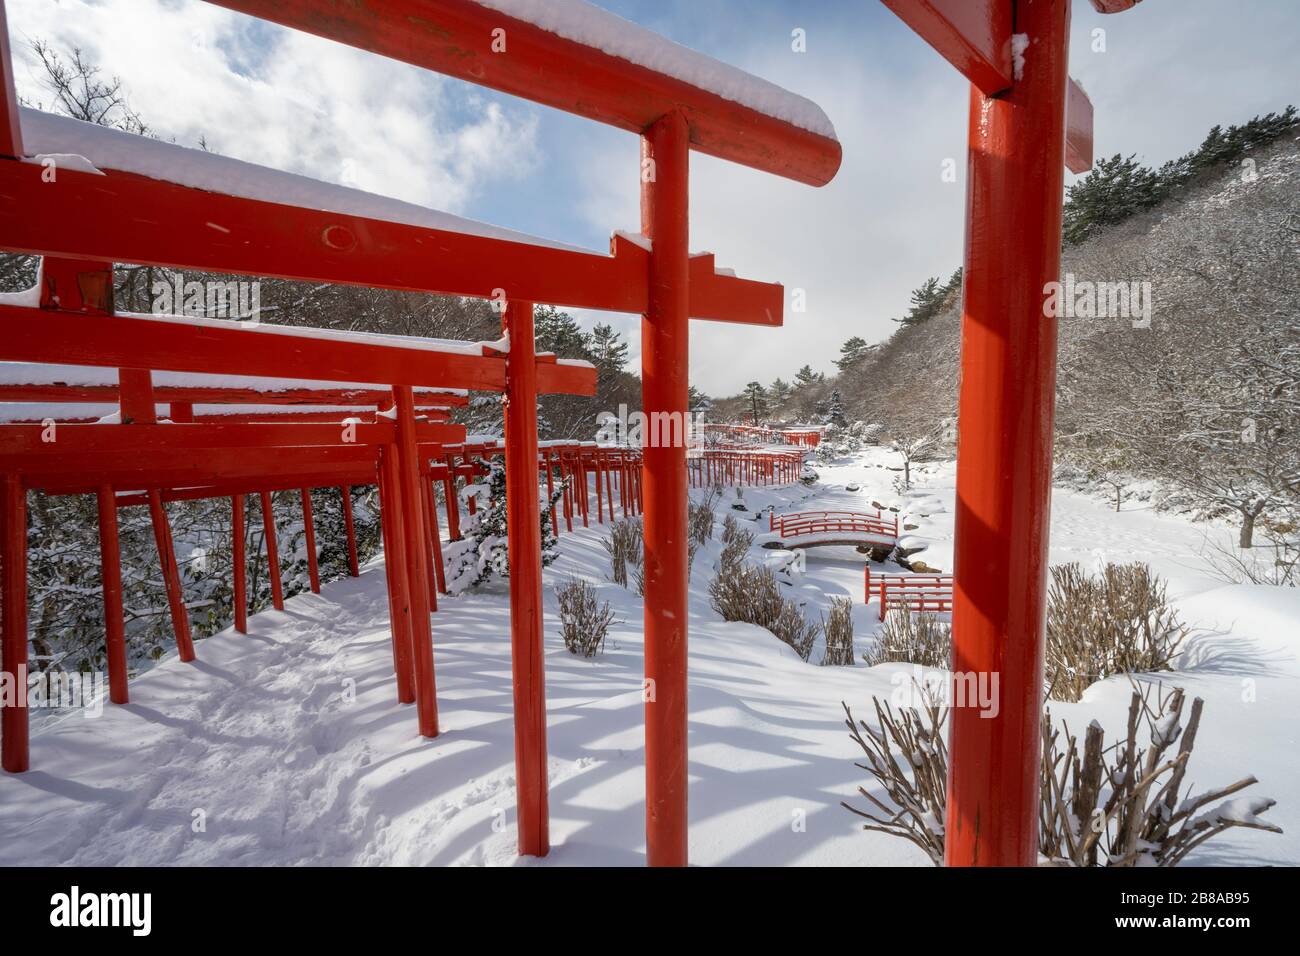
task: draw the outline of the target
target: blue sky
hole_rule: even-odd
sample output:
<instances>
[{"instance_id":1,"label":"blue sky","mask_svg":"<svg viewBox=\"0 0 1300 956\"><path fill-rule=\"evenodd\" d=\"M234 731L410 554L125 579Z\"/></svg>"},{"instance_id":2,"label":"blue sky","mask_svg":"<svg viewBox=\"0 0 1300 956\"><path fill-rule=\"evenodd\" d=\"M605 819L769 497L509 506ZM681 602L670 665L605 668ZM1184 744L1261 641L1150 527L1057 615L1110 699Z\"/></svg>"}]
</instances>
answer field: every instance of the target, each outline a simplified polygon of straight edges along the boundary
<instances>
[{"instance_id":1,"label":"blue sky","mask_svg":"<svg viewBox=\"0 0 1300 956\"><path fill-rule=\"evenodd\" d=\"M26 40L42 37L64 47L79 46L108 72L120 75L136 109L164 136L191 145L203 134L215 151L601 250L613 229L637 229L636 137L233 14L197 0L7 0L20 92L35 101L44 97ZM692 162L692 247L747 276L807 289L808 312L787 316L785 329L749 331L701 322L692 327L692 381L712 395L734 393L748 381L788 377L803 363L827 371L840 343L853 334L875 342L889 334L912 289L930 275L950 273L961 261L964 179L944 184L939 172L949 157L964 171L966 83L876 0L600 0L600 5L660 33L817 100L835 123L845 150L845 163L834 183L816 190L696 155ZM1234 123L1300 100L1300 4L1293 0L1147 0L1126 14L1102 18L1085 0L1074 0L1071 70L1095 101L1098 155L1132 151L1153 164L1195 148L1210 125ZM612 316L637 349L637 317ZM789 38L796 27L807 31L807 53L793 53ZM1105 52L1093 51L1096 28L1105 29Z\"/></svg>"}]
</instances>

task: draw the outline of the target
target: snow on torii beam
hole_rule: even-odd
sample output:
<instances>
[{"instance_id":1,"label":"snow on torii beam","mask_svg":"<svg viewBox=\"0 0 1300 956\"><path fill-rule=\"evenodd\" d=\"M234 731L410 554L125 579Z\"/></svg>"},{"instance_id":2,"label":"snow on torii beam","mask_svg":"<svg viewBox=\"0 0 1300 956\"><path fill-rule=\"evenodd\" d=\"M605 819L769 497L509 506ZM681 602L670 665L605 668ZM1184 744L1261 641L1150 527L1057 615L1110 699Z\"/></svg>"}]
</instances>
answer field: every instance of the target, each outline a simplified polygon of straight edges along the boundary
<instances>
[{"instance_id":1,"label":"snow on torii beam","mask_svg":"<svg viewBox=\"0 0 1300 956\"><path fill-rule=\"evenodd\" d=\"M209 0L219 5L640 134L665 114L681 112L688 122L691 149L812 185L823 185L835 177L842 151L824 114L808 101L766 83L762 99L791 118L781 118L740 100L754 79L635 26L604 10L563 0L550 0L544 13L536 14L537 4L501 0ZM636 63L637 57L681 65L694 82ZM527 21L538 15L545 25ZM493 49L499 39L505 50Z\"/></svg>"},{"instance_id":2,"label":"snow on torii beam","mask_svg":"<svg viewBox=\"0 0 1300 956\"><path fill-rule=\"evenodd\" d=\"M951 711L945 852L947 865L1032 866L1037 858L1040 732L1057 330L1044 308L1044 287L1059 279L1064 166L1078 173L1090 167L1092 152L1092 110L1085 94L1067 75L1071 0L882 0L970 80L967 214L963 282L952 654L954 705ZM1100 12L1113 12L1134 5L1123 0L1092 0ZM1027 41L1012 64L1012 38L1017 34ZM980 704L989 692L998 696L993 714ZM972 682L981 692L980 703L969 698Z\"/></svg>"}]
</instances>

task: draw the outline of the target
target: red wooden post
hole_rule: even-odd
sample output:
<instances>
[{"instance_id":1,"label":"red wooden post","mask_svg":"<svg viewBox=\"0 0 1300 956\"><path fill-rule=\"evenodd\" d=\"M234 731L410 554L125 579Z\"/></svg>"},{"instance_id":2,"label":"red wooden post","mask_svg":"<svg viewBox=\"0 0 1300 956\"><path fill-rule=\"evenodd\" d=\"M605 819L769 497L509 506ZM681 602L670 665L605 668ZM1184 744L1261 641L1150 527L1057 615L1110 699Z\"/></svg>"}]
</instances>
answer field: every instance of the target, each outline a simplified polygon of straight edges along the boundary
<instances>
[{"instance_id":1,"label":"red wooden post","mask_svg":"<svg viewBox=\"0 0 1300 956\"><path fill-rule=\"evenodd\" d=\"M269 491L259 492L265 542L268 561L268 575L271 584L273 605L274 609L283 611L284 607L284 600L278 552L278 547L272 503L272 497Z\"/></svg>"},{"instance_id":2,"label":"red wooden post","mask_svg":"<svg viewBox=\"0 0 1300 956\"><path fill-rule=\"evenodd\" d=\"M447 473L444 479L444 492L449 534L449 540L454 541L460 539L459 509L457 497L455 467L455 456L449 453L446 457Z\"/></svg>"},{"instance_id":3,"label":"red wooden post","mask_svg":"<svg viewBox=\"0 0 1300 956\"><path fill-rule=\"evenodd\" d=\"M432 559L434 564L435 575L437 590L444 594L448 593L445 577L445 567L442 549L434 486L431 480L425 483L425 488L428 504L428 516L433 549Z\"/></svg>"},{"instance_id":4,"label":"red wooden post","mask_svg":"<svg viewBox=\"0 0 1300 956\"><path fill-rule=\"evenodd\" d=\"M313 593L320 593L320 583L312 504L309 488L303 487L301 491L302 506L309 574L310 588Z\"/></svg>"},{"instance_id":5,"label":"red wooden post","mask_svg":"<svg viewBox=\"0 0 1300 956\"><path fill-rule=\"evenodd\" d=\"M420 492L419 448L416 440L413 391L411 385L394 386L398 440L395 466L403 512L399 530L404 534L411 625L412 655L420 735L432 738L438 735L437 707L430 618L431 589L428 562L428 533L425 524Z\"/></svg>"},{"instance_id":6,"label":"red wooden post","mask_svg":"<svg viewBox=\"0 0 1300 956\"><path fill-rule=\"evenodd\" d=\"M548 447L542 451L545 468L547 492L547 500L549 504L553 534L558 538L559 532L559 516L553 502L554 494L554 480L550 449Z\"/></svg>"},{"instance_id":7,"label":"red wooden post","mask_svg":"<svg viewBox=\"0 0 1300 956\"><path fill-rule=\"evenodd\" d=\"M970 100L970 137L958 451L953 668L957 675L998 676L1002 700L995 718L970 705L953 707L945 855L948 865L1034 865L1037 851L1044 625L1057 324L1044 314L1044 286L1059 279L1070 2L1066 0L1017 0L1015 30L1031 37L1022 78L1003 96L989 97L973 87Z\"/></svg>"},{"instance_id":8,"label":"red wooden post","mask_svg":"<svg viewBox=\"0 0 1300 956\"><path fill-rule=\"evenodd\" d=\"M128 676L125 643L120 550L115 492L111 486L100 486L97 492L101 570L102 598L104 610L110 701L117 704L128 703Z\"/></svg>"},{"instance_id":9,"label":"red wooden post","mask_svg":"<svg viewBox=\"0 0 1300 956\"><path fill-rule=\"evenodd\" d=\"M13 701L0 701L0 761L5 771L12 773L25 772L29 767L29 737L27 691L27 524L26 493L20 474L8 473L3 476L3 508L0 514L0 531L3 535L3 553L2 588L3 606L0 622L3 627L1 656L4 677L12 682Z\"/></svg>"},{"instance_id":10,"label":"red wooden post","mask_svg":"<svg viewBox=\"0 0 1300 956\"><path fill-rule=\"evenodd\" d=\"M248 606L245 510L245 495L236 494L231 497L232 515L232 548L234 621L235 631L247 634L247 610Z\"/></svg>"},{"instance_id":11,"label":"red wooden post","mask_svg":"<svg viewBox=\"0 0 1300 956\"><path fill-rule=\"evenodd\" d=\"M684 442L670 448L649 443L642 451L641 480L644 488L646 744L648 863L655 866L684 866L687 862L687 503ZM688 199L689 133L685 116L675 111L660 118L642 135L643 170L641 196L642 232L651 238L649 302L642 324L643 404L649 418L660 412L685 423L688 410Z\"/></svg>"},{"instance_id":12,"label":"red wooden post","mask_svg":"<svg viewBox=\"0 0 1300 956\"><path fill-rule=\"evenodd\" d=\"M381 503L381 526L390 611L390 624L398 698L400 703L413 703L415 699L414 680L412 675L409 595L404 536L401 532L401 501L395 474L396 449L392 445L387 445L382 448L378 474Z\"/></svg>"},{"instance_id":13,"label":"red wooden post","mask_svg":"<svg viewBox=\"0 0 1300 956\"><path fill-rule=\"evenodd\" d=\"M537 476L536 374L532 304L512 301L505 312L503 326L510 339L505 414L505 441L508 547L510 566L511 651L514 701L516 780L518 791L518 845L520 854L544 856L549 852L548 794L544 667L543 660L542 575Z\"/></svg>"},{"instance_id":14,"label":"red wooden post","mask_svg":"<svg viewBox=\"0 0 1300 956\"><path fill-rule=\"evenodd\" d=\"M340 489L345 527L347 552L350 575L354 577L359 576L359 565L352 499L349 485L341 485Z\"/></svg>"},{"instance_id":15,"label":"red wooden post","mask_svg":"<svg viewBox=\"0 0 1300 956\"><path fill-rule=\"evenodd\" d=\"M433 509L433 483L420 473L420 506L424 511L425 541L425 561L429 568L429 611L438 610L438 592L445 588L440 572L442 571L442 541L438 541L438 520Z\"/></svg>"},{"instance_id":16,"label":"red wooden post","mask_svg":"<svg viewBox=\"0 0 1300 956\"><path fill-rule=\"evenodd\" d=\"M195 657L191 638L188 611L185 604L170 528L159 490L151 488L148 492L149 510L166 590L180 659L186 662L193 661Z\"/></svg>"}]
</instances>

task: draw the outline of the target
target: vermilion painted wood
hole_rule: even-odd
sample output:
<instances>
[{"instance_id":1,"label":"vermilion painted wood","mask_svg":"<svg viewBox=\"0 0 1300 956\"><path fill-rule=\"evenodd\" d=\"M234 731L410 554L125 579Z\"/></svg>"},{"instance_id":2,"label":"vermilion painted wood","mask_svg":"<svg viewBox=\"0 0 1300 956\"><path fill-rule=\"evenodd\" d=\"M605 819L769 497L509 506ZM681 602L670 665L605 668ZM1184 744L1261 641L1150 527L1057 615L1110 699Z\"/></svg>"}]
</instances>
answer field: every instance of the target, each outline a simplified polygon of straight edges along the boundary
<instances>
[{"instance_id":1,"label":"vermilion painted wood","mask_svg":"<svg viewBox=\"0 0 1300 956\"><path fill-rule=\"evenodd\" d=\"M24 153L18 110L19 106L15 85L4 1L0 0L0 158L21 158Z\"/></svg>"},{"instance_id":2,"label":"vermilion painted wood","mask_svg":"<svg viewBox=\"0 0 1300 956\"><path fill-rule=\"evenodd\" d=\"M27 689L28 620L27 615L27 522L26 493L19 476L11 472L3 475L0 491L0 533L3 550L3 566L0 570L0 588L3 604L0 608L0 654L5 677L13 684L13 699L0 700L0 766L9 773L25 772L29 767L29 735Z\"/></svg>"},{"instance_id":3,"label":"vermilion painted wood","mask_svg":"<svg viewBox=\"0 0 1300 956\"><path fill-rule=\"evenodd\" d=\"M272 492L299 489L303 487L318 488L335 487L342 476L353 479L360 483L375 483L375 476L353 471L328 471L314 474L301 473L285 478L267 479L259 474L253 477L213 482L199 485L190 485L172 490L160 490L160 496L164 502L204 500L241 494L256 493L263 490ZM126 493L115 496L118 508L147 504L147 495L142 493ZM59 488L45 493L68 494Z\"/></svg>"},{"instance_id":4,"label":"vermilion painted wood","mask_svg":"<svg viewBox=\"0 0 1300 956\"><path fill-rule=\"evenodd\" d=\"M247 633L247 610L248 606L247 587L246 529L245 516L245 498L243 493L238 493L231 496L232 510L232 563L233 567L232 582L235 628L238 633Z\"/></svg>"},{"instance_id":5,"label":"vermilion painted wood","mask_svg":"<svg viewBox=\"0 0 1300 956\"><path fill-rule=\"evenodd\" d=\"M510 570L511 655L514 711L516 780L518 791L518 850L523 855L544 856L549 852L548 765L546 734L540 513L537 492L537 459L536 384L540 367L529 359L534 350L533 304L512 300L503 317L503 331L510 336L512 361L505 400L505 442L508 551Z\"/></svg>"},{"instance_id":6,"label":"vermilion painted wood","mask_svg":"<svg viewBox=\"0 0 1300 956\"><path fill-rule=\"evenodd\" d=\"M97 502L101 564L100 568L105 625L105 640L108 671L110 701L117 704L128 703L128 675L125 642L120 550L116 503L113 487L104 484L97 490Z\"/></svg>"},{"instance_id":7,"label":"vermilion painted wood","mask_svg":"<svg viewBox=\"0 0 1300 956\"><path fill-rule=\"evenodd\" d=\"M1087 171L1092 167L1094 155L1094 110L1090 99L1080 85L1074 79L1069 79L1066 102L1066 166L1072 173L1079 174Z\"/></svg>"},{"instance_id":8,"label":"vermilion painted wood","mask_svg":"<svg viewBox=\"0 0 1300 956\"><path fill-rule=\"evenodd\" d=\"M438 736L435 674L429 613L433 601L427 555L428 533L421 504L419 462L422 456L417 446L413 396L410 386L394 386L397 432L396 478L402 505L403 518L399 530L404 534L407 564L408 595L410 606L412 656L420 734L430 738Z\"/></svg>"},{"instance_id":9,"label":"vermilion painted wood","mask_svg":"<svg viewBox=\"0 0 1300 956\"><path fill-rule=\"evenodd\" d=\"M274 610L284 611L284 600L279 561L277 536L274 519L271 494L263 490L259 495L265 543L268 561L268 575L272 589L272 599Z\"/></svg>"},{"instance_id":10,"label":"vermilion painted wood","mask_svg":"<svg viewBox=\"0 0 1300 956\"><path fill-rule=\"evenodd\" d=\"M959 410L953 647L953 671L963 675L998 675L1001 700L996 717L969 706L952 708L945 853L948 865L1034 865L1037 856L1040 729L1057 322L1044 314L1044 286L1059 280L1070 3L1066 0L1017 0L1017 29L1034 39L1029 53L1033 66L1007 95L993 99L972 88Z\"/></svg>"},{"instance_id":11,"label":"vermilion painted wood","mask_svg":"<svg viewBox=\"0 0 1300 956\"><path fill-rule=\"evenodd\" d=\"M39 165L0 160L0 248L28 254L70 258L96 256L148 265L492 298L503 288L508 295L566 306L629 312L644 311L647 251L618 235L611 238L611 255L507 241L228 196L108 169L103 176L61 169L56 183L41 183ZM745 324L781 325L784 292L780 285L702 272L691 299L694 318ZM79 224L73 232L52 220L63 214ZM117 214L122 207L134 210L128 224ZM219 218L225 233L207 227ZM473 387L443 381L444 388Z\"/></svg>"},{"instance_id":12,"label":"vermilion painted wood","mask_svg":"<svg viewBox=\"0 0 1300 956\"><path fill-rule=\"evenodd\" d=\"M295 405L310 405L350 407L376 405L391 398L391 389L295 389L267 392L246 388L207 387L203 388L154 385L154 398L156 403L174 405L180 403L214 405L266 405L283 406L290 412ZM0 402L61 403L116 403L119 399L118 385L73 385L50 382L33 384L0 384ZM423 416L437 410L465 406L468 402L467 395L433 394L416 389L417 407ZM33 315L34 322L41 318Z\"/></svg>"},{"instance_id":13,"label":"vermilion painted wood","mask_svg":"<svg viewBox=\"0 0 1300 956\"><path fill-rule=\"evenodd\" d=\"M104 315L113 313L113 271L111 262L70 258L45 257L41 262L39 273L40 305L41 309L57 309L70 312Z\"/></svg>"},{"instance_id":14,"label":"vermilion painted wood","mask_svg":"<svg viewBox=\"0 0 1300 956\"><path fill-rule=\"evenodd\" d=\"M82 453L135 452L143 456L170 451L210 449L239 454L242 450L261 448L307 448L378 445L393 441L396 427L390 422L352 425L347 434L355 439L347 442L340 424L304 422L232 423L213 421L190 424L172 423L131 425L129 429L115 425L65 424L56 426L56 441L47 441L43 425L0 425L0 459L22 456L35 472L41 470L44 461ZM446 423L422 421L412 427L419 443L438 444L454 441L463 434L463 426Z\"/></svg>"},{"instance_id":15,"label":"vermilion painted wood","mask_svg":"<svg viewBox=\"0 0 1300 956\"><path fill-rule=\"evenodd\" d=\"M352 577L359 577L359 565L351 489L350 484L344 484L339 487L341 496L342 508L344 519L349 572Z\"/></svg>"},{"instance_id":16,"label":"vermilion painted wood","mask_svg":"<svg viewBox=\"0 0 1300 956\"><path fill-rule=\"evenodd\" d=\"M492 298L497 290L562 306L629 312L644 310L647 251L620 236L612 237L610 256L443 231L223 195L112 170L101 176L61 169L56 183L41 183L39 165L0 160L0 248L28 254L70 258L92 256L156 266ZM780 325L782 287L723 275L703 276L696 318L752 324ZM321 372L311 378L378 382ZM79 224L73 232L54 219L67 215ZM448 388L481 387L445 379L436 383ZM220 220L226 232L213 231L206 223ZM134 211L125 223L118 212L125 207Z\"/></svg>"},{"instance_id":17,"label":"vermilion painted wood","mask_svg":"<svg viewBox=\"0 0 1300 956\"><path fill-rule=\"evenodd\" d=\"M148 500L153 530L180 659L184 662L192 662L195 658L187 609L184 600L169 522L162 502L157 491L151 491Z\"/></svg>"},{"instance_id":18,"label":"vermilion painted wood","mask_svg":"<svg viewBox=\"0 0 1300 956\"><path fill-rule=\"evenodd\" d=\"M894 12L966 78L986 95L993 96L1010 88L1013 83L1011 44L1013 29L1013 0L883 0L884 5Z\"/></svg>"},{"instance_id":19,"label":"vermilion painted wood","mask_svg":"<svg viewBox=\"0 0 1300 956\"><path fill-rule=\"evenodd\" d=\"M150 319L119 316L84 316L13 306L0 306L0 360L129 368L144 362L153 370L294 378L422 385L501 391L504 387L505 362L498 358L436 352L420 348L270 332L264 327L216 327L157 322Z\"/></svg>"},{"instance_id":20,"label":"vermilion painted wood","mask_svg":"<svg viewBox=\"0 0 1300 956\"><path fill-rule=\"evenodd\" d=\"M416 693L412 662L413 650L409 579L405 534L403 528L405 522L396 465L397 453L394 446L388 445L381 450L380 472L381 528L383 535L386 571L389 582L391 632L398 699L400 703L415 703Z\"/></svg>"},{"instance_id":21,"label":"vermilion painted wood","mask_svg":"<svg viewBox=\"0 0 1300 956\"><path fill-rule=\"evenodd\" d=\"M651 866L685 866L687 862L687 507L686 448L678 446L643 448L645 601L644 606L646 705L647 857ZM656 175L652 182L643 182L641 196L642 232L653 240L649 279L651 296L642 324L643 407L646 414L669 413L670 419L685 422L688 408L689 269L688 258L688 128L685 116L672 112L656 122L642 138L643 160L653 160Z\"/></svg>"},{"instance_id":22,"label":"vermilion painted wood","mask_svg":"<svg viewBox=\"0 0 1300 956\"><path fill-rule=\"evenodd\" d=\"M1093 7L1099 12L1103 14L1110 14L1122 12L1131 9L1138 4L1142 0L1091 0Z\"/></svg>"},{"instance_id":23,"label":"vermilion painted wood","mask_svg":"<svg viewBox=\"0 0 1300 956\"><path fill-rule=\"evenodd\" d=\"M434 587L437 593L446 594L447 590L436 501L433 484L422 477L421 486L426 506L426 519L429 529L432 551L431 556L434 580ZM436 595L431 598L436 602Z\"/></svg>"},{"instance_id":24,"label":"vermilion painted wood","mask_svg":"<svg viewBox=\"0 0 1300 956\"><path fill-rule=\"evenodd\" d=\"M311 495L309 487L301 487L300 492L304 523L305 543L307 554L310 590L314 593L320 593L320 583Z\"/></svg>"},{"instance_id":25,"label":"vermilion painted wood","mask_svg":"<svg viewBox=\"0 0 1300 956\"><path fill-rule=\"evenodd\" d=\"M809 184L822 185L835 176L842 156L837 141L808 131L693 86L466 0L386 0L382 3L351 0L212 0L220 5L638 133L672 110L680 112L689 122L689 142L692 149ZM506 51L494 53L492 46L496 29L505 30Z\"/></svg>"}]
</instances>

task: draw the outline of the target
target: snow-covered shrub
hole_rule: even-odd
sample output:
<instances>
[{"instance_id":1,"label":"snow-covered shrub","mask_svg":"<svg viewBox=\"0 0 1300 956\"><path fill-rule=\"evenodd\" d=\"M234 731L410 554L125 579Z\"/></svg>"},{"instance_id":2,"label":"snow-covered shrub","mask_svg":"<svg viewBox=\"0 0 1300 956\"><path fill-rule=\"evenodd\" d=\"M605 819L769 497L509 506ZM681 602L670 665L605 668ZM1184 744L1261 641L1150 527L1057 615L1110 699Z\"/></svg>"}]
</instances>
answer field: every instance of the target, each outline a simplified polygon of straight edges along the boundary
<instances>
[{"instance_id":1,"label":"snow-covered shrub","mask_svg":"<svg viewBox=\"0 0 1300 956\"><path fill-rule=\"evenodd\" d=\"M1085 689L1097 681L1117 673L1142 673L1169 670L1187 631L1167 602L1165 584L1145 563L1107 564L1098 577L1089 575L1076 563L1053 566L1048 590L1046 667L1047 696L1064 701L1078 701Z\"/></svg>"},{"instance_id":2,"label":"snow-covered shrub","mask_svg":"<svg viewBox=\"0 0 1300 956\"><path fill-rule=\"evenodd\" d=\"M571 578L556 589L564 643L567 650L576 655L586 658L592 657L603 648L610 624L614 622L614 614L608 602L598 602L595 588L584 579Z\"/></svg>"},{"instance_id":3,"label":"snow-covered shrub","mask_svg":"<svg viewBox=\"0 0 1300 956\"><path fill-rule=\"evenodd\" d=\"M822 665L852 665L854 656L853 639L852 600L846 597L837 597L832 599L829 616L823 618L822 629L825 636L825 653L822 661Z\"/></svg>"},{"instance_id":4,"label":"snow-covered shrub","mask_svg":"<svg viewBox=\"0 0 1300 956\"><path fill-rule=\"evenodd\" d=\"M740 560L723 560L718 573L709 586L711 606L724 620L745 622L765 628L793 649L804 662L808 660L819 631L819 625L806 619L799 604L781 595L778 581L770 568L748 565Z\"/></svg>"},{"instance_id":5,"label":"snow-covered shrub","mask_svg":"<svg viewBox=\"0 0 1300 956\"><path fill-rule=\"evenodd\" d=\"M709 490L699 501L690 503L688 507L688 536L691 542L701 547L712 538L716 517L716 509L717 499L713 492Z\"/></svg>"},{"instance_id":6,"label":"snow-covered shrub","mask_svg":"<svg viewBox=\"0 0 1300 956\"><path fill-rule=\"evenodd\" d=\"M509 578L506 481L505 466L499 459L492 459L487 483L466 486L461 492L462 498L476 497L478 510L462 526L462 538L447 545L444 550L446 584L450 593L459 594L495 580ZM550 564L558 557L557 540L552 524L551 512L563 495L567 484L566 478L558 484L540 511L540 525L543 567Z\"/></svg>"},{"instance_id":7,"label":"snow-covered shrub","mask_svg":"<svg viewBox=\"0 0 1300 956\"><path fill-rule=\"evenodd\" d=\"M627 587L629 580L628 568L639 568L643 561L643 527L640 518L624 518L612 523L609 537L602 540L602 545L611 556L611 579L620 586Z\"/></svg>"},{"instance_id":8,"label":"snow-covered shrub","mask_svg":"<svg viewBox=\"0 0 1300 956\"><path fill-rule=\"evenodd\" d=\"M950 622L933 613L927 612L914 613L905 609L895 609L887 613L876 643L868 652L863 654L863 660L870 666L888 662L906 662L925 667L946 668L950 667L952 626Z\"/></svg>"},{"instance_id":9,"label":"snow-covered shrub","mask_svg":"<svg viewBox=\"0 0 1300 956\"><path fill-rule=\"evenodd\" d=\"M805 464L801 470L799 480L806 486L811 486L819 480L819 474L810 466Z\"/></svg>"},{"instance_id":10,"label":"snow-covered shrub","mask_svg":"<svg viewBox=\"0 0 1300 956\"><path fill-rule=\"evenodd\" d=\"M1068 866L1176 866L1198 845L1235 827L1281 833L1281 829L1260 819L1276 802L1270 798L1228 798L1258 782L1254 776L1196 794L1184 783L1201 718L1203 701L1197 697L1183 727L1184 695L1180 687L1165 694L1152 688L1132 695L1125 736L1107 747L1101 725L1090 723L1082 750L1064 722L1057 730L1048 711L1042 717L1042 758L1040 764L1039 863ZM889 797L892 807L861 786L858 793L871 804L865 811L842 801L842 806L868 821L863 828L901 837L920 847L937 866L943 864L947 769L947 708L922 691L922 708L902 707L896 715L888 703L873 697L878 727L856 720L844 703L850 734L867 758L862 765ZM1147 744L1141 747L1138 735L1145 733Z\"/></svg>"},{"instance_id":11,"label":"snow-covered shrub","mask_svg":"<svg viewBox=\"0 0 1300 956\"><path fill-rule=\"evenodd\" d=\"M754 540L754 535L751 530L743 528L733 515L728 514L724 520L721 536L723 547L720 557L720 564L724 567L731 565L739 565L743 563Z\"/></svg>"}]
</instances>

